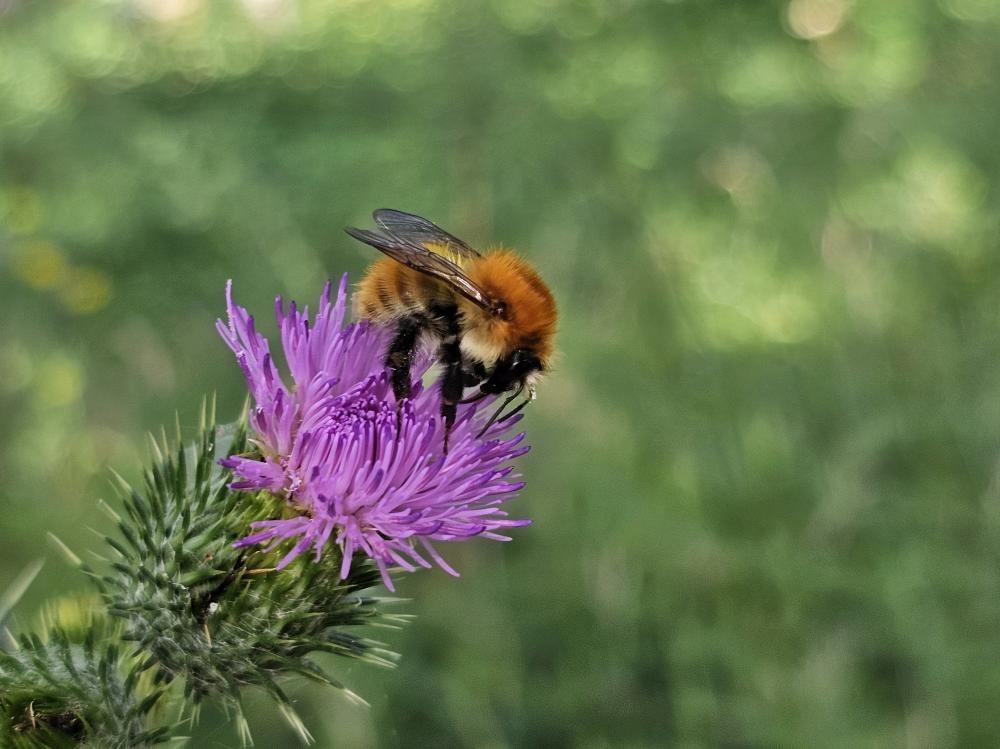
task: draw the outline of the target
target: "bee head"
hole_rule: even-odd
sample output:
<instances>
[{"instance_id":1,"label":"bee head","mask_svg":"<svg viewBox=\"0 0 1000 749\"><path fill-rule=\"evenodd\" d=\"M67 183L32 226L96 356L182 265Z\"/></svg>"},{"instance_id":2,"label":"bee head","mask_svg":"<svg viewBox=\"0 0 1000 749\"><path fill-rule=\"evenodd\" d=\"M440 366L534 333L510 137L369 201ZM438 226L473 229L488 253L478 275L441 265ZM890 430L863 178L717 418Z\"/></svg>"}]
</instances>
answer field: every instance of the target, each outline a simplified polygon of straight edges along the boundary
<instances>
[{"instance_id":1,"label":"bee head","mask_svg":"<svg viewBox=\"0 0 1000 749\"><path fill-rule=\"evenodd\" d=\"M481 392L489 394L498 394L506 392L518 387L523 387L531 375L542 370L542 364L536 353L530 349L524 348L518 348L502 357L498 360L489 376L480 388Z\"/></svg>"}]
</instances>

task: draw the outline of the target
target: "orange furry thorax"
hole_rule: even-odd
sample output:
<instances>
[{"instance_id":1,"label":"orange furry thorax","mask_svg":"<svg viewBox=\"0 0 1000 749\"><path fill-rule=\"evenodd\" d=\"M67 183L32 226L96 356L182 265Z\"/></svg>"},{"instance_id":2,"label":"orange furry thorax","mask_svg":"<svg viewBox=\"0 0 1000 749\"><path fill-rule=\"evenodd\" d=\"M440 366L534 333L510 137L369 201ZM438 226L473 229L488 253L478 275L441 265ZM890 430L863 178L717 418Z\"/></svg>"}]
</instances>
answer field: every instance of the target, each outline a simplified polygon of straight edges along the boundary
<instances>
[{"instance_id":1,"label":"orange furry thorax","mask_svg":"<svg viewBox=\"0 0 1000 749\"><path fill-rule=\"evenodd\" d=\"M487 292L492 298L503 301L506 305L505 314L499 317L492 316L479 307L461 298L460 303L465 319L467 333L476 328L504 353L520 348L528 348L535 352L545 366L551 358L557 315L555 301L547 286L530 264L511 250L499 249L488 253L483 257L467 263L464 268L470 279Z\"/></svg>"},{"instance_id":2,"label":"orange furry thorax","mask_svg":"<svg viewBox=\"0 0 1000 749\"><path fill-rule=\"evenodd\" d=\"M461 312L462 326L462 346L467 354L488 364L519 348L529 349L537 355L544 368L548 368L552 355L557 316L555 301L547 286L530 264L511 250L497 249L475 259L463 259L460 266L470 279L492 298L504 302L505 312L498 317L458 294L446 284L386 257L373 263L359 287L355 298L356 314L377 324L389 324L409 314L426 312L435 305L456 304Z\"/></svg>"}]
</instances>

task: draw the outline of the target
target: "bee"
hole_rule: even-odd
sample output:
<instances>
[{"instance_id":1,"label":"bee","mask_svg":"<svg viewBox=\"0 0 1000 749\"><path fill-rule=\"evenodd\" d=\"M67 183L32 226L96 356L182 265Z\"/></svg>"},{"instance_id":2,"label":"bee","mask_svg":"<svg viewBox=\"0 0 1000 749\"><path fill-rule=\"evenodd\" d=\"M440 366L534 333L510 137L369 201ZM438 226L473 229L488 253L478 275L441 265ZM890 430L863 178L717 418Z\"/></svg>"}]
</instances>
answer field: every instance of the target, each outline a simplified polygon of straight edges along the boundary
<instances>
[{"instance_id":1,"label":"bee","mask_svg":"<svg viewBox=\"0 0 1000 749\"><path fill-rule=\"evenodd\" d=\"M437 346L437 356L443 370L440 378L441 412L445 427L444 452L448 452L448 436L456 418L458 405L513 391L482 429L480 436L495 422L510 418L535 397L535 385L551 364L557 316L554 296L531 265L510 249L496 249L482 254L425 218L395 210L381 209L372 213L377 230L347 228L346 233L388 255L372 264L359 286L354 303L360 317L378 325L391 326L396 330L384 362L392 371L392 386L397 403L411 394L410 370L418 347L424 341ZM502 412L523 393L527 398L512 411L501 417ZM479 386L477 395L463 401L465 388Z\"/></svg>"}]
</instances>

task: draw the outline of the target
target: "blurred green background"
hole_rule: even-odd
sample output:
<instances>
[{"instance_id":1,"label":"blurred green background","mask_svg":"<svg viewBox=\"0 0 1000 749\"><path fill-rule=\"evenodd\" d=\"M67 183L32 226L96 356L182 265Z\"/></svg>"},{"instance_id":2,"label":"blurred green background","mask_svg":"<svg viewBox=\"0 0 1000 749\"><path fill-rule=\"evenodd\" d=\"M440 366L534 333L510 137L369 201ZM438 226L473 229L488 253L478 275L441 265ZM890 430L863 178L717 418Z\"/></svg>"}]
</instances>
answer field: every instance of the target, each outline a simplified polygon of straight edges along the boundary
<instances>
[{"instance_id":1,"label":"blurred green background","mask_svg":"<svg viewBox=\"0 0 1000 749\"><path fill-rule=\"evenodd\" d=\"M551 283L561 306L561 363L525 420L534 449L522 464L529 485L517 509L537 522L508 545L472 542L445 550L463 577L425 571L400 583L416 622L387 640L405 656L396 673L333 662L334 672L373 704L368 711L309 685L292 689L320 747L981 747L1000 745L1000 145L1000 4L993 0L797 0L781 2L610 0L340 0L110 0L87 2L0 1L0 588L39 555L52 557L19 609L26 624L45 597L85 586L44 543L49 529L78 551L99 546L87 527L108 528L94 501L109 494L109 465L134 479L145 457L144 432L175 418L192 434L202 393L218 391L222 415L235 418L245 393L235 362L212 328L230 276L239 299L267 322L274 293L312 301L328 276L359 275L373 254L341 233L382 205L423 213L479 246L503 242L522 249ZM292 734L268 704L250 699L257 746L291 746ZM190 746L238 746L232 727L208 713Z\"/></svg>"}]
</instances>

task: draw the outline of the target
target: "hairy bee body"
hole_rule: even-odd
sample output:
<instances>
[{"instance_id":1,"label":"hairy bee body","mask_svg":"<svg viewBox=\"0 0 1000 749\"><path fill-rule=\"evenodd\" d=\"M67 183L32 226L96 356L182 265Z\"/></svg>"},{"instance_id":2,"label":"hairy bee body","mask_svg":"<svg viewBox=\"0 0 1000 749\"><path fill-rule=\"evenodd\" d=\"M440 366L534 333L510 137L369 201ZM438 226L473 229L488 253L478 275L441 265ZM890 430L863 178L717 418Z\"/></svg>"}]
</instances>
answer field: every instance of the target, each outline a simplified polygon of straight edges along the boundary
<instances>
[{"instance_id":1,"label":"hairy bee body","mask_svg":"<svg viewBox=\"0 0 1000 749\"><path fill-rule=\"evenodd\" d=\"M422 316L428 323L426 331L430 338L446 338L448 331L442 319L454 308L458 313L460 348L470 364L481 363L489 372L503 356L519 348L531 348L537 355L543 372L551 362L556 322L556 306L550 291L531 266L511 250L495 250L477 259L463 261L460 265L470 279L505 305L505 315L495 315L463 297L446 283L387 258L383 258L372 264L358 288L355 300L356 311L359 316L380 325L391 325L411 316Z\"/></svg>"},{"instance_id":2,"label":"hairy bee body","mask_svg":"<svg viewBox=\"0 0 1000 749\"><path fill-rule=\"evenodd\" d=\"M383 252L387 256L373 263L359 286L354 305L358 317L396 330L385 363L393 372L393 389L398 400L410 396L410 364L421 341L437 344L437 356L443 368L440 384L445 431L445 447L466 387L479 385L481 397L514 391L489 422L494 423L505 406L526 390L529 400L534 397L535 383L551 365L557 316L554 298L542 279L528 262L509 249L498 249L482 254L422 217L384 208L373 213L378 230L347 229L349 234Z\"/></svg>"}]
</instances>

